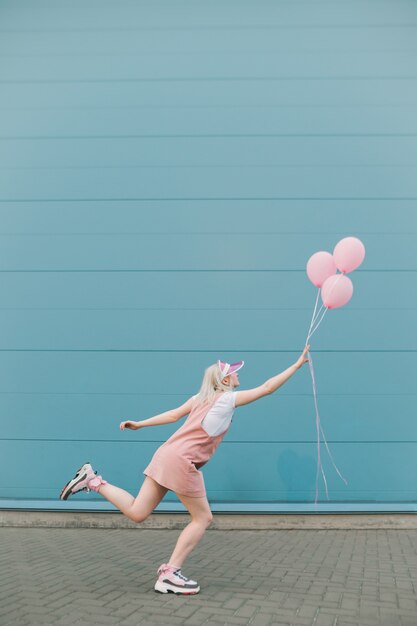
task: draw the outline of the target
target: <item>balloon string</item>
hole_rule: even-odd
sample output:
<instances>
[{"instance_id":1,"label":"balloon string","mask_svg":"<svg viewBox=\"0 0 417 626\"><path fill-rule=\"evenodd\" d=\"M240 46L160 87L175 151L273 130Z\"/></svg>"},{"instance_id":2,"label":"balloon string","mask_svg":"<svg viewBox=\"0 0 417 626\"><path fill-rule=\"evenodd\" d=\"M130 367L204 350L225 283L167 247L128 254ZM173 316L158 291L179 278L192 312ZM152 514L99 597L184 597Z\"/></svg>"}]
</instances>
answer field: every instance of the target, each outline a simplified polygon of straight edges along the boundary
<instances>
[{"instance_id":1,"label":"balloon string","mask_svg":"<svg viewBox=\"0 0 417 626\"><path fill-rule=\"evenodd\" d=\"M322 432L326 447L328 451L330 457L335 468L339 475L345 483L347 486L348 482L340 473L335 464L333 460L333 458L328 447L327 442L325 437L324 432L320 424L321 433Z\"/></svg>"},{"instance_id":2,"label":"balloon string","mask_svg":"<svg viewBox=\"0 0 417 626\"><path fill-rule=\"evenodd\" d=\"M318 291L315 306L312 319L308 333L306 342L306 344L308 339L311 335L310 332L320 315L321 311L324 307L323 303L320 308L316 314L317 303L320 293L320 288L318 288Z\"/></svg>"},{"instance_id":3,"label":"balloon string","mask_svg":"<svg viewBox=\"0 0 417 626\"><path fill-rule=\"evenodd\" d=\"M310 326L307 337L306 343L317 329L328 309L328 307L326 307L319 322L315 325L317 320L324 305L322 305L316 315L315 314L319 292L317 293L316 303L313 315L313 320ZM337 279L331 287L328 295L330 295L337 283L339 279L343 274L343 272L337 275ZM312 326L314 326L313 331Z\"/></svg>"},{"instance_id":4,"label":"balloon string","mask_svg":"<svg viewBox=\"0 0 417 626\"><path fill-rule=\"evenodd\" d=\"M318 484L319 470L321 470L325 486L327 499L329 499L327 483L325 473L321 463L320 442L320 432L322 433L327 450L333 464L337 472L344 482L348 484L345 478L342 476L337 467L330 452L324 432L320 420L317 402L317 395L315 382L313 361L310 352L308 358L313 387L314 402L316 413L317 448L317 464L316 479L315 502L315 507L317 507L318 495ZM316 313L318 298L320 290L318 290L316 301L305 345L317 329L324 317L329 307L326 307L319 321L317 323L323 304L317 314ZM329 295L338 281L337 279L329 292Z\"/></svg>"},{"instance_id":5,"label":"balloon string","mask_svg":"<svg viewBox=\"0 0 417 626\"><path fill-rule=\"evenodd\" d=\"M315 503L317 503L318 483L318 471L320 466L321 468L326 489L327 498L328 496L327 484L323 468L321 467L320 452L320 445L319 428L321 432L322 432L326 447L327 451L336 470L339 475L347 486L348 483L344 477L342 476L337 467L330 452L324 432L324 431L321 425L320 418L318 410L316 392L316 386L315 382L313 362L310 354L309 359L310 368L313 384L314 400L316 411L316 423L318 438L317 442L318 454L318 460L316 480L316 498Z\"/></svg>"},{"instance_id":6,"label":"balloon string","mask_svg":"<svg viewBox=\"0 0 417 626\"><path fill-rule=\"evenodd\" d=\"M309 365L312 378L314 402L316 411L316 419L317 441L317 463L316 480L315 501L315 505L317 505L318 495L318 482L319 468L321 470L325 484L327 499L328 497L327 483L323 469L321 465L320 448L320 427L321 429L319 413L317 404L316 389L314 375L313 365L312 361L311 354L309 354Z\"/></svg>"},{"instance_id":7,"label":"balloon string","mask_svg":"<svg viewBox=\"0 0 417 626\"><path fill-rule=\"evenodd\" d=\"M309 334L308 339L312 336L317 329L324 317L328 309L326 308L322 315L321 319L320 320L317 324Z\"/></svg>"},{"instance_id":8,"label":"balloon string","mask_svg":"<svg viewBox=\"0 0 417 626\"><path fill-rule=\"evenodd\" d=\"M313 324L314 325L319 317L320 314L322 309L324 308L324 305L321 305L321 306L315 317ZM309 332L310 332L310 331L312 327L311 325ZM309 337L311 336L310 334Z\"/></svg>"}]
</instances>

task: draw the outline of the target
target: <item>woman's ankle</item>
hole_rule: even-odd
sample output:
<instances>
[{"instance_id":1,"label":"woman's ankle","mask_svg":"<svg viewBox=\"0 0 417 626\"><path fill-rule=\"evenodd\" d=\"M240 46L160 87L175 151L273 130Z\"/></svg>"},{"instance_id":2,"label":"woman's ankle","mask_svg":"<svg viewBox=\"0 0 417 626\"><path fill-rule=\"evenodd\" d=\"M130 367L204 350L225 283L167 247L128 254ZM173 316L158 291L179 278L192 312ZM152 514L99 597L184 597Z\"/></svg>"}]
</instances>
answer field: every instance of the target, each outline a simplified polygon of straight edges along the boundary
<instances>
[{"instance_id":1,"label":"woman's ankle","mask_svg":"<svg viewBox=\"0 0 417 626\"><path fill-rule=\"evenodd\" d=\"M102 479L102 475L97 475L88 481L87 485L88 489L92 490L96 492L99 492L100 487L107 484L107 481Z\"/></svg>"},{"instance_id":2,"label":"woman's ankle","mask_svg":"<svg viewBox=\"0 0 417 626\"><path fill-rule=\"evenodd\" d=\"M182 563L181 565L176 565L171 562L168 562L167 565L173 569L176 570L181 568L182 567Z\"/></svg>"}]
</instances>

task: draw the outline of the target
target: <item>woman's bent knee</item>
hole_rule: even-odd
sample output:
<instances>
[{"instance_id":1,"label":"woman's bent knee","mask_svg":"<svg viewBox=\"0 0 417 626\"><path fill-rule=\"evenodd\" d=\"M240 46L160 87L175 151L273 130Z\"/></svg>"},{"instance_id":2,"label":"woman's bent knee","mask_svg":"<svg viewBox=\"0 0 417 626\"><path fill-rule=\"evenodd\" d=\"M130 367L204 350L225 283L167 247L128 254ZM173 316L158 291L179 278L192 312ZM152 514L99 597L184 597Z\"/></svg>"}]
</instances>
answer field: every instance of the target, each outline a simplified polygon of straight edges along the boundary
<instances>
[{"instance_id":1,"label":"woman's bent knee","mask_svg":"<svg viewBox=\"0 0 417 626\"><path fill-rule=\"evenodd\" d=\"M205 527L205 528L209 527L213 520L213 516L205 516L203 517L193 518L192 522L193 521Z\"/></svg>"},{"instance_id":2,"label":"woman's bent knee","mask_svg":"<svg viewBox=\"0 0 417 626\"><path fill-rule=\"evenodd\" d=\"M129 517L130 519L135 522L138 523L145 521L149 516L151 514L147 513L140 513L134 512L129 515Z\"/></svg>"}]
</instances>

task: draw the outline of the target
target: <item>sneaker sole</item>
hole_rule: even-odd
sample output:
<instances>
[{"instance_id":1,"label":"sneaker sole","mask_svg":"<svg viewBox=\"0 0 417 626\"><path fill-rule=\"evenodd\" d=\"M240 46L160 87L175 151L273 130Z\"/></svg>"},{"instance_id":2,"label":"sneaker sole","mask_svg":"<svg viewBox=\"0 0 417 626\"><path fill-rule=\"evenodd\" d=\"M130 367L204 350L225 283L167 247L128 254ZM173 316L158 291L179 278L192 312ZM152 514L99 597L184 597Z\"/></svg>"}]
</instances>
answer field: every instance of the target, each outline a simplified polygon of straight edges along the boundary
<instances>
[{"instance_id":1,"label":"sneaker sole","mask_svg":"<svg viewBox=\"0 0 417 626\"><path fill-rule=\"evenodd\" d=\"M163 593L173 593L177 595L193 595L199 593L201 587L191 588L180 588L173 585L167 584L169 583L164 583L158 580L155 584L154 589L156 592Z\"/></svg>"},{"instance_id":2,"label":"sneaker sole","mask_svg":"<svg viewBox=\"0 0 417 626\"><path fill-rule=\"evenodd\" d=\"M84 474L80 476L78 475L81 470L87 463L85 463L78 469L73 479L70 480L64 487L61 492L60 497L61 500L67 500L70 495L71 495L72 489L75 486L80 483L80 482L86 478L87 474Z\"/></svg>"}]
</instances>

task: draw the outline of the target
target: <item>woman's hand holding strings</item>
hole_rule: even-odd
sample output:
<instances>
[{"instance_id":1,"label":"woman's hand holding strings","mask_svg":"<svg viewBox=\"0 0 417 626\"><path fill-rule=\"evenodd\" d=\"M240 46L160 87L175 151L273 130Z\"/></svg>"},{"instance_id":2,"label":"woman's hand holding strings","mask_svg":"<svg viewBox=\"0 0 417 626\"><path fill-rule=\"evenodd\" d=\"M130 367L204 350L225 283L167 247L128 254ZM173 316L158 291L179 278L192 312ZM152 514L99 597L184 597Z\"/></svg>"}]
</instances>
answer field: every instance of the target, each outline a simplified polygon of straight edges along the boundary
<instances>
[{"instance_id":1,"label":"woman's hand holding strings","mask_svg":"<svg viewBox=\"0 0 417 626\"><path fill-rule=\"evenodd\" d=\"M310 344L309 344L305 346L305 347L302 354L296 362L295 364L297 368L297 369L301 368L303 364L308 362L308 356L306 359L306 355L310 347Z\"/></svg>"}]
</instances>

